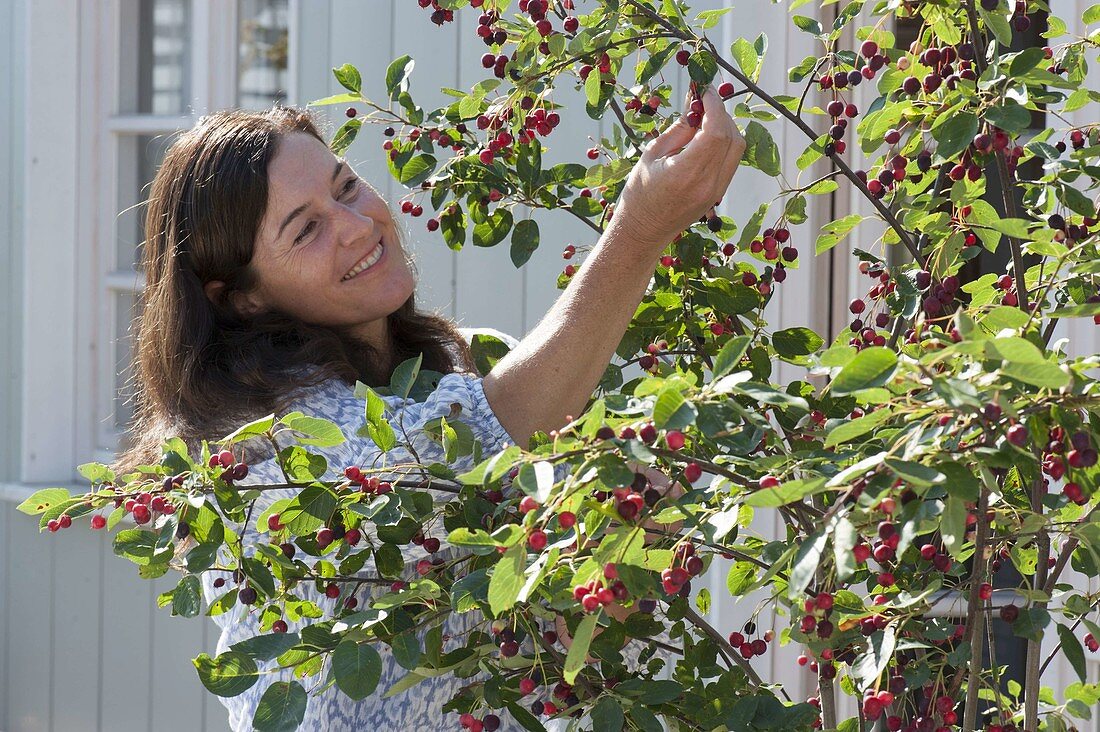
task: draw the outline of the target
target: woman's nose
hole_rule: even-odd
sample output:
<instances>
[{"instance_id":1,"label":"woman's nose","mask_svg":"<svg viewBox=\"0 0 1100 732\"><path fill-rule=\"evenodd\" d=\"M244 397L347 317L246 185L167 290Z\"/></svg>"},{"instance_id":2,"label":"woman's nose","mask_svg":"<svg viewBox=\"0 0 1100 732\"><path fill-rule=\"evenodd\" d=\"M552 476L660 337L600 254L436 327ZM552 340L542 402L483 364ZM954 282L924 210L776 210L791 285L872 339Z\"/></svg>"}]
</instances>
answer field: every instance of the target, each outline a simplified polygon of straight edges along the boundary
<instances>
[{"instance_id":1,"label":"woman's nose","mask_svg":"<svg viewBox=\"0 0 1100 732\"><path fill-rule=\"evenodd\" d=\"M339 206L339 210L336 215L339 232L339 238L341 245L346 246L361 245L363 238L372 236L378 231L377 220L368 213L361 212L346 206Z\"/></svg>"}]
</instances>

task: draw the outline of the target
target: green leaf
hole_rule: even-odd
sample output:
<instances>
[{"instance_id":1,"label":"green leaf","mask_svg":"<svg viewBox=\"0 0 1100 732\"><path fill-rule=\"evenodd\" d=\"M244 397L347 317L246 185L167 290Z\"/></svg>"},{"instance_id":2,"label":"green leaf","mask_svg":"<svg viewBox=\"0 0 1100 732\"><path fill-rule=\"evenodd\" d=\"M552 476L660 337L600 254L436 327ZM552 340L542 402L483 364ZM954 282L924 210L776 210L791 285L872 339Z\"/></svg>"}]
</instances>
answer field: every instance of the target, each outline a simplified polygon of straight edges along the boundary
<instances>
[{"instance_id":1,"label":"green leaf","mask_svg":"<svg viewBox=\"0 0 1100 732\"><path fill-rule=\"evenodd\" d=\"M517 600L524 583L524 570L526 555L526 550L522 543L517 543L509 548L494 567L488 589L488 599L492 613L498 616L513 606Z\"/></svg>"},{"instance_id":2,"label":"green leaf","mask_svg":"<svg viewBox=\"0 0 1100 732\"><path fill-rule=\"evenodd\" d=\"M346 121L337 131L329 145L330 149L334 155L338 156L343 155L355 139L362 125L362 120L358 118L354 118Z\"/></svg>"},{"instance_id":3,"label":"green leaf","mask_svg":"<svg viewBox=\"0 0 1100 732\"><path fill-rule=\"evenodd\" d=\"M263 694L257 707L252 720L253 729L257 732L295 732L304 720L307 704L307 693L298 681L283 682L279 681L271 684Z\"/></svg>"},{"instance_id":4,"label":"green leaf","mask_svg":"<svg viewBox=\"0 0 1100 732\"><path fill-rule=\"evenodd\" d=\"M1049 318L1060 318L1091 317L1100 314L1100 303L1087 303L1085 304L1064 307L1055 309L1047 314ZM1015 309L1017 312L1021 312Z\"/></svg>"},{"instance_id":5,"label":"green leaf","mask_svg":"<svg viewBox=\"0 0 1100 732\"><path fill-rule=\"evenodd\" d=\"M338 104L351 104L364 101L360 93L341 93L309 102L308 101L307 106L322 106Z\"/></svg>"},{"instance_id":6,"label":"green leaf","mask_svg":"<svg viewBox=\"0 0 1100 732\"><path fill-rule=\"evenodd\" d=\"M233 644L229 650L235 651L246 654L256 660L261 661L267 661L276 658L284 653L299 642L299 637L297 633L287 632L289 633L273 633L255 636Z\"/></svg>"},{"instance_id":7,"label":"green leaf","mask_svg":"<svg viewBox=\"0 0 1100 732\"><path fill-rule=\"evenodd\" d=\"M882 631L873 633L868 639L868 649L858 657L853 665L853 671L860 679L863 687L870 687L875 685L892 658L896 647L896 637L893 625L887 625Z\"/></svg>"},{"instance_id":8,"label":"green leaf","mask_svg":"<svg viewBox=\"0 0 1100 732\"><path fill-rule=\"evenodd\" d=\"M873 430L892 416L891 410L882 408L853 420L843 421L829 431L825 444L826 448L833 447L861 436Z\"/></svg>"},{"instance_id":9,"label":"green leaf","mask_svg":"<svg viewBox=\"0 0 1100 732\"><path fill-rule=\"evenodd\" d=\"M392 373L389 387L392 395L407 399L410 394L418 376L423 360L422 353L413 358L407 359L397 366Z\"/></svg>"},{"instance_id":10,"label":"green leaf","mask_svg":"<svg viewBox=\"0 0 1100 732\"><path fill-rule=\"evenodd\" d=\"M73 497L68 490L61 488L49 488L37 491L17 506L17 510L29 515L35 515L43 513L50 509L70 502Z\"/></svg>"},{"instance_id":11,"label":"green leaf","mask_svg":"<svg viewBox=\"0 0 1100 732\"><path fill-rule=\"evenodd\" d=\"M799 547L793 561L789 579L788 592L790 598L799 598L812 580L818 566L828 535L825 530L818 530L804 540Z\"/></svg>"},{"instance_id":12,"label":"green leaf","mask_svg":"<svg viewBox=\"0 0 1100 732\"><path fill-rule=\"evenodd\" d=\"M336 79L340 84L350 91L357 95L361 94L362 81L360 73L356 67L349 63L346 63L340 67L332 69Z\"/></svg>"},{"instance_id":13,"label":"green leaf","mask_svg":"<svg viewBox=\"0 0 1100 732\"><path fill-rule=\"evenodd\" d=\"M327 488L319 486L309 486L291 500L280 516L280 520L294 536L312 533L326 524L338 506L338 500L335 494Z\"/></svg>"},{"instance_id":14,"label":"green leaf","mask_svg":"<svg viewBox=\"0 0 1100 732\"><path fill-rule=\"evenodd\" d=\"M851 522L846 517L839 517L835 523L833 534L834 559L838 577L841 581L845 581L853 575L856 569L854 556L852 552L859 539L859 533Z\"/></svg>"},{"instance_id":15,"label":"green leaf","mask_svg":"<svg viewBox=\"0 0 1100 732\"><path fill-rule=\"evenodd\" d=\"M659 429L681 429L693 423L697 414L694 406L686 400L678 387L674 386L668 386L662 390L658 397L653 411L654 425Z\"/></svg>"},{"instance_id":16,"label":"green leaf","mask_svg":"<svg viewBox=\"0 0 1100 732\"><path fill-rule=\"evenodd\" d=\"M271 414L246 424L240 427L236 430L228 435L217 441L220 444L239 442L254 436L262 435L271 429L275 421L275 415Z\"/></svg>"},{"instance_id":17,"label":"green leaf","mask_svg":"<svg viewBox=\"0 0 1100 732\"><path fill-rule=\"evenodd\" d=\"M540 242L539 226L534 219L525 219L516 224L512 233L510 254L512 262L517 269L523 266L537 249Z\"/></svg>"},{"instance_id":18,"label":"green leaf","mask_svg":"<svg viewBox=\"0 0 1100 732\"><path fill-rule=\"evenodd\" d=\"M754 507L776 507L788 504L808 496L825 490L826 478L807 478L787 481L773 488L763 488L756 491L747 496L742 504Z\"/></svg>"},{"instance_id":19,"label":"green leaf","mask_svg":"<svg viewBox=\"0 0 1100 732\"><path fill-rule=\"evenodd\" d=\"M279 421L288 427L304 436L295 436L299 444L323 447L339 446L347 440L337 424L327 419L309 416L297 411L286 415Z\"/></svg>"},{"instance_id":20,"label":"green leaf","mask_svg":"<svg viewBox=\"0 0 1100 732\"><path fill-rule=\"evenodd\" d=\"M1070 384L1070 376L1059 365L1049 362L1027 363L1014 363L1005 363L1001 369L1002 373L1012 378L1040 388L1060 389Z\"/></svg>"},{"instance_id":21,"label":"green leaf","mask_svg":"<svg viewBox=\"0 0 1100 732\"><path fill-rule=\"evenodd\" d=\"M1082 20L1083 24L1088 25L1095 23L1100 22L1100 4L1094 4L1085 10L1082 16Z\"/></svg>"},{"instance_id":22,"label":"green leaf","mask_svg":"<svg viewBox=\"0 0 1100 732\"><path fill-rule=\"evenodd\" d=\"M950 159L962 152L972 141L977 132L979 121L975 115L969 112L960 112L946 116L946 122L932 129L932 136L939 144L936 151L939 156L945 159Z\"/></svg>"},{"instance_id":23,"label":"green leaf","mask_svg":"<svg viewBox=\"0 0 1100 732\"><path fill-rule=\"evenodd\" d=\"M829 223L822 227L821 233L817 238L815 252L819 255L829 250L845 239L850 232L866 218L858 214L853 214Z\"/></svg>"},{"instance_id":24,"label":"green leaf","mask_svg":"<svg viewBox=\"0 0 1100 732\"><path fill-rule=\"evenodd\" d=\"M944 483L947 478L936 469L916 462L907 461L892 457L886 457L883 462L886 466L902 479L915 485L924 487Z\"/></svg>"},{"instance_id":25,"label":"green leaf","mask_svg":"<svg viewBox=\"0 0 1100 732\"><path fill-rule=\"evenodd\" d=\"M187 575L180 580L173 592L173 614L185 617L193 617L197 616L201 607L201 588L199 578L194 575Z\"/></svg>"},{"instance_id":26,"label":"green leaf","mask_svg":"<svg viewBox=\"0 0 1100 732\"><path fill-rule=\"evenodd\" d=\"M167 563L171 553L171 549L158 548L158 534L154 532L140 529L128 529L119 532L115 536L113 542L113 550L116 555L123 557L140 566L155 564Z\"/></svg>"},{"instance_id":27,"label":"green leaf","mask_svg":"<svg viewBox=\"0 0 1100 732\"><path fill-rule=\"evenodd\" d=\"M778 176L781 171L780 156L778 147L769 131L759 122L752 120L747 126L745 131L746 149L742 161L743 163L757 168L766 174L773 177Z\"/></svg>"},{"instance_id":28,"label":"green leaf","mask_svg":"<svg viewBox=\"0 0 1100 732\"><path fill-rule=\"evenodd\" d=\"M386 83L386 87L392 101L397 101L398 97L400 93L407 90L408 84L408 78L416 64L410 56L406 54L393 61L387 69L385 79Z\"/></svg>"},{"instance_id":29,"label":"green leaf","mask_svg":"<svg viewBox=\"0 0 1100 732\"><path fill-rule=\"evenodd\" d=\"M1031 113L1023 106L1011 101L1006 101L1000 106L986 109L984 116L987 121L1010 133L1017 134L1027 129L1031 121Z\"/></svg>"},{"instance_id":30,"label":"green leaf","mask_svg":"<svg viewBox=\"0 0 1100 732\"><path fill-rule=\"evenodd\" d=\"M809 328L797 327L774 332L772 336L772 345L780 356L787 357L793 357L805 355L815 352L824 342L822 338Z\"/></svg>"},{"instance_id":31,"label":"green leaf","mask_svg":"<svg viewBox=\"0 0 1100 732\"><path fill-rule=\"evenodd\" d=\"M227 651L212 659L208 654L202 653L193 661L201 681L208 691L218 696L227 697L237 696L253 686L259 678L257 666L253 659L243 653L235 651Z\"/></svg>"},{"instance_id":32,"label":"green leaf","mask_svg":"<svg viewBox=\"0 0 1100 732\"><path fill-rule=\"evenodd\" d=\"M688 72L691 79L700 84L709 84L716 74L718 67L717 63L710 51L700 50L690 55L688 66Z\"/></svg>"},{"instance_id":33,"label":"green leaf","mask_svg":"<svg viewBox=\"0 0 1100 732\"><path fill-rule=\"evenodd\" d=\"M428 179L435 169L437 162L435 157L426 153L419 153L407 159L403 156L399 155L396 160L389 160L389 168L396 179L402 184L411 188L416 187Z\"/></svg>"},{"instance_id":34,"label":"green leaf","mask_svg":"<svg viewBox=\"0 0 1100 732\"><path fill-rule=\"evenodd\" d=\"M593 732L622 732L625 722L624 714L621 706L617 700L610 696L603 696L591 710L591 717L593 725Z\"/></svg>"},{"instance_id":35,"label":"green leaf","mask_svg":"<svg viewBox=\"0 0 1100 732\"><path fill-rule=\"evenodd\" d=\"M1025 75L1030 71L1045 61L1045 53L1043 49L1038 47L1031 47L1013 55L1012 59L1009 64L1008 72L1011 77L1020 77Z\"/></svg>"},{"instance_id":36,"label":"green leaf","mask_svg":"<svg viewBox=\"0 0 1100 732\"><path fill-rule=\"evenodd\" d=\"M965 537L967 514L968 513L963 500L953 496L949 496L946 502L945 507L940 519L940 531L944 544L953 558L959 560Z\"/></svg>"},{"instance_id":37,"label":"green leaf","mask_svg":"<svg viewBox=\"0 0 1100 732\"><path fill-rule=\"evenodd\" d=\"M573 684L579 672L586 662L587 655L594 633L599 613L591 613L582 618L577 627L565 661L563 677L566 684Z\"/></svg>"},{"instance_id":38,"label":"green leaf","mask_svg":"<svg viewBox=\"0 0 1100 732\"><path fill-rule=\"evenodd\" d=\"M473 233L473 242L476 246L491 247L499 243L511 230L513 226L513 214L508 208L499 208L484 221L476 224Z\"/></svg>"},{"instance_id":39,"label":"green leaf","mask_svg":"<svg viewBox=\"0 0 1100 732\"><path fill-rule=\"evenodd\" d=\"M730 50L733 57L746 76L756 80L757 74L760 63L760 58L752 44L746 38L738 38L732 45Z\"/></svg>"},{"instance_id":40,"label":"green leaf","mask_svg":"<svg viewBox=\"0 0 1100 732\"><path fill-rule=\"evenodd\" d=\"M861 389L884 386L891 378L897 366L897 354L884 347L870 347L861 351L844 366L831 383L829 387L831 394L847 394Z\"/></svg>"},{"instance_id":41,"label":"green leaf","mask_svg":"<svg viewBox=\"0 0 1100 732\"><path fill-rule=\"evenodd\" d=\"M792 17L793 24L801 30L816 36L822 35L823 31L820 24L817 20L804 16L796 15Z\"/></svg>"},{"instance_id":42,"label":"green leaf","mask_svg":"<svg viewBox=\"0 0 1100 732\"><path fill-rule=\"evenodd\" d=\"M731 596L736 597L743 595L748 588L752 585L755 579L757 565L750 562L742 561L737 561L731 566L727 576L727 588Z\"/></svg>"},{"instance_id":43,"label":"green leaf","mask_svg":"<svg viewBox=\"0 0 1100 732\"><path fill-rule=\"evenodd\" d=\"M1058 622L1056 626L1063 653L1082 682L1087 682L1087 674L1085 658L1082 646L1072 630Z\"/></svg>"},{"instance_id":44,"label":"green leaf","mask_svg":"<svg viewBox=\"0 0 1100 732\"><path fill-rule=\"evenodd\" d=\"M731 339L724 345L715 358L712 377L715 381L729 373L737 366L747 350L751 340L749 336L738 336Z\"/></svg>"},{"instance_id":45,"label":"green leaf","mask_svg":"<svg viewBox=\"0 0 1100 732\"><path fill-rule=\"evenodd\" d=\"M1045 609L1038 607L1030 607L1021 611L1019 616L1012 626L1014 635L1037 642L1041 642L1043 635L1043 629L1050 623L1050 615Z\"/></svg>"},{"instance_id":46,"label":"green leaf","mask_svg":"<svg viewBox=\"0 0 1100 732\"><path fill-rule=\"evenodd\" d=\"M361 700L373 693L381 677L382 661L379 653L370 643L345 640L339 644L333 654L333 669L338 687L353 700Z\"/></svg>"}]
</instances>

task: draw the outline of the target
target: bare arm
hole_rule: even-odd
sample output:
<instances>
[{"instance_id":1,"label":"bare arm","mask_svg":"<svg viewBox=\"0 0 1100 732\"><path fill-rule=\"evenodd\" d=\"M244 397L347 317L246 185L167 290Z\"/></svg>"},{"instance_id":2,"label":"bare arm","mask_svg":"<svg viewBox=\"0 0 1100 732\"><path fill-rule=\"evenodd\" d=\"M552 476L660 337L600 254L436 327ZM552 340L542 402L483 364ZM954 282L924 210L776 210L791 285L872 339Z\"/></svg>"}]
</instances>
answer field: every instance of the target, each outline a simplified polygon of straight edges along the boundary
<instances>
[{"instance_id":1,"label":"bare arm","mask_svg":"<svg viewBox=\"0 0 1100 732\"><path fill-rule=\"evenodd\" d=\"M709 89L704 96L705 116L701 129L690 128L683 118L650 144L632 171L614 217L583 266L537 326L482 381L486 397L501 423L518 444L525 447L534 431L548 432L566 425L566 415L579 415L597 386L646 291L659 255L673 238L721 199L745 150L745 142L715 93Z\"/></svg>"}]
</instances>

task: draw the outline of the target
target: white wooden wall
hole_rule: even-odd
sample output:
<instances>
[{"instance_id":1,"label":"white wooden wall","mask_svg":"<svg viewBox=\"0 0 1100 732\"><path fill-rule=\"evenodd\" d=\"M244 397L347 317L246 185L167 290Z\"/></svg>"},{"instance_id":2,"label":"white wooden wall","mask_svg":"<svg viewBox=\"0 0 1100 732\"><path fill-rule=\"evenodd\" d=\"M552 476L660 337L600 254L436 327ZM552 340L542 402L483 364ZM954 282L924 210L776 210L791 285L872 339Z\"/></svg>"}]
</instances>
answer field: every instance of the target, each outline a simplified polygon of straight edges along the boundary
<instances>
[{"instance_id":1,"label":"white wooden wall","mask_svg":"<svg viewBox=\"0 0 1100 732\"><path fill-rule=\"evenodd\" d=\"M80 529L42 536L33 521L13 509L28 488L10 483L0 487L0 732L94 730L225 730L227 721L220 703L200 686L189 660L202 651L214 651L217 629L211 620L174 618L155 607L155 596L175 584L171 577L150 583L137 577L134 566L113 556L107 536ZM429 110L444 101L439 85L468 88L485 74L478 63L485 46L473 35L473 16L462 12L457 22L440 29L430 24L425 11L407 0L302 0L294 8L292 24L293 101L301 103L339 91L330 69L348 61L361 68L366 96L384 101L383 73L390 60L407 52L418 62L411 79L414 98ZM567 243L582 247L595 243L591 231L567 215L537 212L543 243L518 275L509 259L507 243L488 250L468 245L461 253L450 252L439 235L424 230L430 206L419 219L404 217L419 267L421 304L456 319L460 325L495 327L520 338L535 325L559 294L554 282L564 263L559 254ZM793 241L803 254L801 268L790 272L767 316L775 328L806 324L825 335L830 282L826 261L809 256L825 211L810 209L810 221L794 230ZM808 36L793 29L784 5L743 3L709 34L723 50L736 37L767 33L771 44L762 82L769 90L785 87L786 71L813 50ZM561 126L549 137L546 165L573 159L605 130L586 116L575 92L561 88L555 98L567 106ZM360 173L381 190L394 205L404 192L386 173L380 128L368 126L348 154ZM741 221L778 190L774 181L747 167L738 173L723 202L722 212ZM726 563L718 560L707 579L713 599L711 618L724 634L739 628L754 612L762 594L736 603L725 594ZM810 675L794 663L797 647L773 648L766 657L752 661L763 677L784 682L793 700L804 700L814 688ZM800 133L784 125L772 124L789 182L799 180L795 159L806 144ZM0 5L0 45L19 57L22 2ZM834 311L842 311L858 283L843 270L835 274ZM1097 351L1095 330L1083 320L1072 324L1075 350ZM778 517L762 512L752 529L770 538L783 535ZM756 619L761 631L788 623L769 611ZM1057 686L1069 681L1071 672L1053 666L1047 681ZM18 228L21 219L4 219L0 209L1 236ZM692 4L695 10L722 7L725 0L703 0ZM783 380L799 377L798 371L781 364L776 375ZM0 342L16 343L0 317ZM680 71L674 99L683 99L686 79ZM75 39L80 35L62 20L61 35ZM21 149L10 133L0 151ZM8 88L0 84L0 114L6 108ZM342 120L342 107L331 110L334 125ZM40 122L27 117L28 130ZM7 191L0 173L0 195ZM0 441L13 445L11 433Z\"/></svg>"}]
</instances>

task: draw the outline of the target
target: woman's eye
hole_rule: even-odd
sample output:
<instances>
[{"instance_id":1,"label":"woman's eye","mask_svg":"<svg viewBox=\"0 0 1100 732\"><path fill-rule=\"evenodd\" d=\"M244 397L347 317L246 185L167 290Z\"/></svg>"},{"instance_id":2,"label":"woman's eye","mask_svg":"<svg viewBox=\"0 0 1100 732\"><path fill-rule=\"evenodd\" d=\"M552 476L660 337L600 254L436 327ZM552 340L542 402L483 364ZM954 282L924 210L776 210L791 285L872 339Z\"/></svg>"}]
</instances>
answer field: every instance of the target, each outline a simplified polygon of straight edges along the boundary
<instances>
[{"instance_id":1,"label":"woman's eye","mask_svg":"<svg viewBox=\"0 0 1100 732\"><path fill-rule=\"evenodd\" d=\"M311 220L302 230L300 234L296 237L295 242L296 244L302 241L312 230L315 225L315 222Z\"/></svg>"},{"instance_id":2,"label":"woman's eye","mask_svg":"<svg viewBox=\"0 0 1100 732\"><path fill-rule=\"evenodd\" d=\"M351 192L356 186L357 182L357 178L352 178L345 183L342 190L342 195Z\"/></svg>"}]
</instances>

